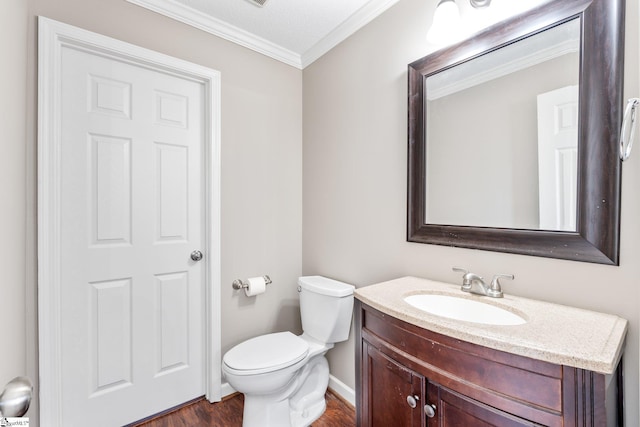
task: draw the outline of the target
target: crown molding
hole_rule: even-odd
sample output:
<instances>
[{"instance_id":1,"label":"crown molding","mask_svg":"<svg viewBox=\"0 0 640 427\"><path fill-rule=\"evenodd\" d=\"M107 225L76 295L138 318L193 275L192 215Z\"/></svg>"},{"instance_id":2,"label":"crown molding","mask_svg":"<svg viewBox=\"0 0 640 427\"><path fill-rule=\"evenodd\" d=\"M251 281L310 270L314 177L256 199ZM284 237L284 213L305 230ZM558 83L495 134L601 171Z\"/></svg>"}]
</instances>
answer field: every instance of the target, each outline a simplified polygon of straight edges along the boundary
<instances>
[{"instance_id":1,"label":"crown molding","mask_svg":"<svg viewBox=\"0 0 640 427\"><path fill-rule=\"evenodd\" d=\"M126 1L194 27L260 53L284 63L300 69L302 68L301 55L232 25L192 8L171 0L126 0Z\"/></svg>"},{"instance_id":2,"label":"crown molding","mask_svg":"<svg viewBox=\"0 0 640 427\"><path fill-rule=\"evenodd\" d=\"M302 54L292 51L249 32L173 0L125 0L128 2L176 20L227 40L302 70L395 4L400 0L373 0L369 2L352 15L312 47Z\"/></svg>"},{"instance_id":3,"label":"crown molding","mask_svg":"<svg viewBox=\"0 0 640 427\"><path fill-rule=\"evenodd\" d=\"M309 65L360 29L376 18L398 2L400 0L372 0L365 5L312 47L302 54L302 69Z\"/></svg>"}]
</instances>

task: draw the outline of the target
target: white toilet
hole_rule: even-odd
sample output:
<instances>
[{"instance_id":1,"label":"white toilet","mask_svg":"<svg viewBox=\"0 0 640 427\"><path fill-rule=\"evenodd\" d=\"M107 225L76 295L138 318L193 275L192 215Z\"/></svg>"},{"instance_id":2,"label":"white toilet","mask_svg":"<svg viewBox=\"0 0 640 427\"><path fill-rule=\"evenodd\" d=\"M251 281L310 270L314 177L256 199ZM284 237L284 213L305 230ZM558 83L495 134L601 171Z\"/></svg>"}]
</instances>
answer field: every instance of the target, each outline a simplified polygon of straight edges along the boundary
<instances>
[{"instance_id":1,"label":"white toilet","mask_svg":"<svg viewBox=\"0 0 640 427\"><path fill-rule=\"evenodd\" d=\"M303 335L297 336L289 332L273 333L252 338L235 346L224 355L222 368L227 381L235 390L244 394L243 427L306 427L321 416L326 409L325 394L329 380L329 368L324 354L338 342L347 340L352 318L354 286L320 276L307 276L298 278Z\"/></svg>"}]
</instances>

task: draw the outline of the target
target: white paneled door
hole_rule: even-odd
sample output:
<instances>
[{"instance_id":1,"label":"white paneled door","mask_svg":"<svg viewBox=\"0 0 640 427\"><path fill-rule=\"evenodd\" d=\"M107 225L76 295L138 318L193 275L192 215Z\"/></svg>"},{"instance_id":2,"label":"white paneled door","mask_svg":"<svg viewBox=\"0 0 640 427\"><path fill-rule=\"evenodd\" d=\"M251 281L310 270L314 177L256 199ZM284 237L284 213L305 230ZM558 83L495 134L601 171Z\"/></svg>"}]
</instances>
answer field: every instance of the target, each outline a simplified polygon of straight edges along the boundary
<instances>
[{"instance_id":1,"label":"white paneled door","mask_svg":"<svg viewBox=\"0 0 640 427\"><path fill-rule=\"evenodd\" d=\"M539 211L539 228L544 230L575 231L577 216L576 206L577 202L577 174L578 138L578 86L568 86L541 94L537 96L538 126Z\"/></svg>"},{"instance_id":2,"label":"white paneled door","mask_svg":"<svg viewBox=\"0 0 640 427\"><path fill-rule=\"evenodd\" d=\"M206 391L206 279L208 263L205 238L207 226L205 157L207 91L202 82L93 51L67 47L60 50L59 159L59 315L60 423L65 426L115 426L127 424L203 395Z\"/></svg>"},{"instance_id":3,"label":"white paneled door","mask_svg":"<svg viewBox=\"0 0 640 427\"><path fill-rule=\"evenodd\" d=\"M62 150L61 237L63 258L61 265L62 390L65 425L118 425L136 420L204 394L203 312L204 294L202 263L190 260L190 252L203 249L202 164L202 99L200 84L78 50L64 49L62 64Z\"/></svg>"}]
</instances>

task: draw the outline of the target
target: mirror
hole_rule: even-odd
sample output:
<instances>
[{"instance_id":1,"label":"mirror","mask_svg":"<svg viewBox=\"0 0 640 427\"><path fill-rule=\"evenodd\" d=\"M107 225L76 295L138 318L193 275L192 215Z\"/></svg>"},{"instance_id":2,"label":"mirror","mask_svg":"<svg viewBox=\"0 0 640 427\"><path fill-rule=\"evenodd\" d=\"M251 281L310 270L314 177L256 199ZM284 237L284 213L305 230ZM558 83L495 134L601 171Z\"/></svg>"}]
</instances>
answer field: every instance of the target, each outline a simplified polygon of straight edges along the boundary
<instances>
[{"instance_id":1,"label":"mirror","mask_svg":"<svg viewBox=\"0 0 640 427\"><path fill-rule=\"evenodd\" d=\"M618 153L622 106L624 2L620 0L564 0L551 2L488 29L470 39L427 56L409 65L409 144L408 241L481 249L618 265L620 164Z\"/></svg>"},{"instance_id":2,"label":"mirror","mask_svg":"<svg viewBox=\"0 0 640 427\"><path fill-rule=\"evenodd\" d=\"M426 180L425 223L509 228L575 231L577 171L577 114L578 98L580 22L577 18L463 63L427 76L425 98L428 119L424 130L426 134Z\"/></svg>"}]
</instances>

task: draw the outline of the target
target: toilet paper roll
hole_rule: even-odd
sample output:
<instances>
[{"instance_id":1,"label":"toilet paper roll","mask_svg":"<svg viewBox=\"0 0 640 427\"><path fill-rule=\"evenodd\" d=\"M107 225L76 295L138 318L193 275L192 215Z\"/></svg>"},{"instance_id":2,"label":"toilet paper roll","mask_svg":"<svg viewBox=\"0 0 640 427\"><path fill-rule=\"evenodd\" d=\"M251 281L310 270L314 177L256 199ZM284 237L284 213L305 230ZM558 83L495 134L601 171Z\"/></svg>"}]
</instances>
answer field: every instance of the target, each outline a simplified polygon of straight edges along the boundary
<instances>
[{"instance_id":1,"label":"toilet paper roll","mask_svg":"<svg viewBox=\"0 0 640 427\"><path fill-rule=\"evenodd\" d=\"M266 288L266 282L264 277L256 277L247 279L249 285L245 289L246 296L253 296L261 294L265 292Z\"/></svg>"}]
</instances>

